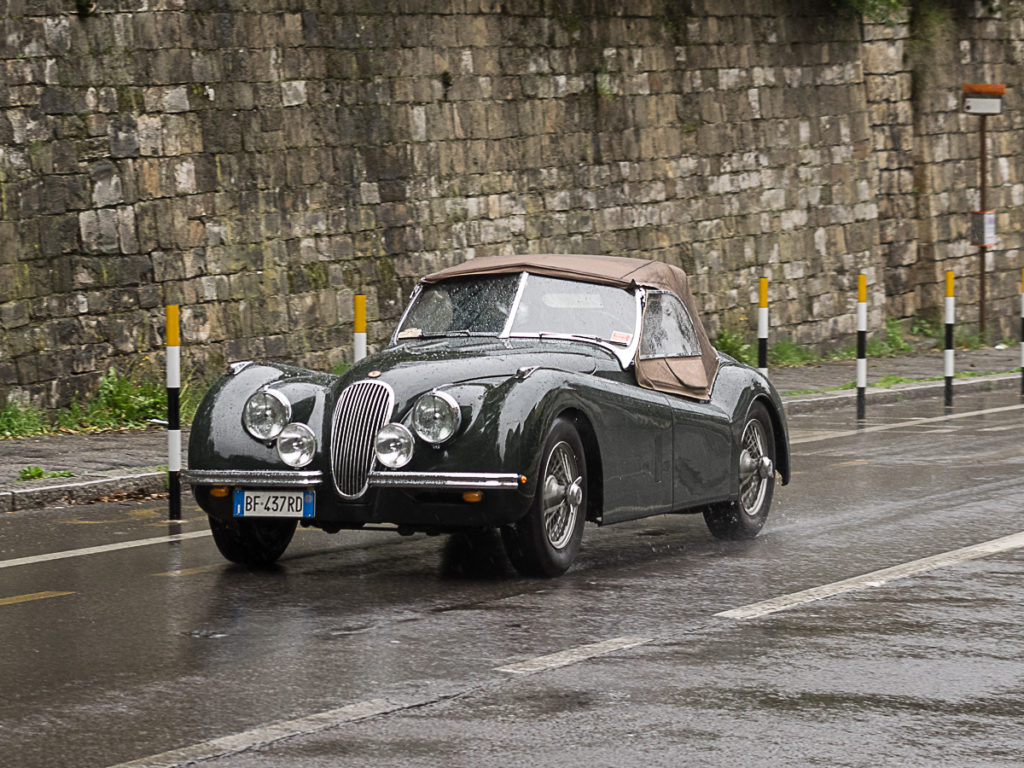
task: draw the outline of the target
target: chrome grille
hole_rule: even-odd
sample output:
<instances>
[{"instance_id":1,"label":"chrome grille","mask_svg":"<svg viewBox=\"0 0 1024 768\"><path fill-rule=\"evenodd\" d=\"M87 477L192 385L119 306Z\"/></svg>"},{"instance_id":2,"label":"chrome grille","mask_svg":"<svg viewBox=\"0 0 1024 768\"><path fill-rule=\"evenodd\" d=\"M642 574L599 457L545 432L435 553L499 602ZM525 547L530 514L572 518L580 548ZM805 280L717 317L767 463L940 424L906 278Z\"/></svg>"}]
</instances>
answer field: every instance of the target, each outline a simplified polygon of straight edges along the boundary
<instances>
[{"instance_id":1,"label":"chrome grille","mask_svg":"<svg viewBox=\"0 0 1024 768\"><path fill-rule=\"evenodd\" d=\"M335 487L342 497L352 499L362 496L367 487L368 475L375 461L374 438L377 432L391 417L395 400L394 393L390 386L382 382L360 381L349 386L342 391L333 416L331 453Z\"/></svg>"}]
</instances>

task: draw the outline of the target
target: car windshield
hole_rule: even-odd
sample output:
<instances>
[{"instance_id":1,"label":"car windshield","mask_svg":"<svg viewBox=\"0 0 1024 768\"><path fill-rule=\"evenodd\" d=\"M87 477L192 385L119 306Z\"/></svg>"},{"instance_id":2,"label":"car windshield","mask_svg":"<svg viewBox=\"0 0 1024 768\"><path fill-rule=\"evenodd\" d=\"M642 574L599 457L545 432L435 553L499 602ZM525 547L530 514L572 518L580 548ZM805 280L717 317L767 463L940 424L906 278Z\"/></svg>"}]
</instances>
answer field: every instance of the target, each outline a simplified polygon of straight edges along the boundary
<instances>
[{"instance_id":1,"label":"car windshield","mask_svg":"<svg viewBox=\"0 0 1024 768\"><path fill-rule=\"evenodd\" d=\"M424 286L409 309L397 335L397 339L405 339L454 335L500 335L504 329L515 299L519 283L519 275L507 275L454 279Z\"/></svg>"},{"instance_id":2,"label":"car windshield","mask_svg":"<svg viewBox=\"0 0 1024 768\"><path fill-rule=\"evenodd\" d=\"M523 275L491 275L450 280L424 286L410 307L396 336L398 340L444 336L474 335L551 336L579 336L627 347L631 344L636 331L636 300L634 295L623 289L595 284L528 274L523 284Z\"/></svg>"},{"instance_id":3,"label":"car windshield","mask_svg":"<svg viewBox=\"0 0 1024 768\"><path fill-rule=\"evenodd\" d=\"M634 296L625 290L609 286L530 275L527 281L511 327L511 335L553 335L582 336L625 346L630 344L634 335L636 319L636 301Z\"/></svg>"}]
</instances>

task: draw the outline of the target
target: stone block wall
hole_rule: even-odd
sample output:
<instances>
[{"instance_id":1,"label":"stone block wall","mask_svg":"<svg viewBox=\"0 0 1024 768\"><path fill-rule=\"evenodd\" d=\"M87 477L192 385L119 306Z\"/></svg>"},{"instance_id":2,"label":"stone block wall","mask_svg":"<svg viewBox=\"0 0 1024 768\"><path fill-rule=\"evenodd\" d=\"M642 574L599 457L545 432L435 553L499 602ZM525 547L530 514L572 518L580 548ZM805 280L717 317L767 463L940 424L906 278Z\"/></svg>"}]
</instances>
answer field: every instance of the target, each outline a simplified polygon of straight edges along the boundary
<instances>
[{"instance_id":1,"label":"stone block wall","mask_svg":"<svg viewBox=\"0 0 1024 768\"><path fill-rule=\"evenodd\" d=\"M683 265L692 275L710 331L750 331L758 276L770 276L774 334L825 347L847 341L853 331L856 273L869 273L872 327L938 306L937 279L948 265L964 275L968 304L972 255L963 238L977 178L973 118L957 112L961 79L1012 81L1024 41L1020 20L1008 12L994 19L973 8L923 37L912 14L895 26L870 25L813 0L165 0L97 0L95 14L80 18L72 0L0 0L0 397L52 407L90 390L108 367L160 352L165 303L181 303L186 368L205 375L233 359L268 357L326 369L350 356L353 293L368 294L370 347L384 343L417 276L452 263L497 252L590 252L656 258ZM1022 115L1012 87L1005 115L991 120L992 205L999 209L1004 247L992 253L991 317L1008 316L1019 271L1019 219L1024 179L1014 142ZM942 35L957 39L951 63Z\"/></svg>"}]
</instances>

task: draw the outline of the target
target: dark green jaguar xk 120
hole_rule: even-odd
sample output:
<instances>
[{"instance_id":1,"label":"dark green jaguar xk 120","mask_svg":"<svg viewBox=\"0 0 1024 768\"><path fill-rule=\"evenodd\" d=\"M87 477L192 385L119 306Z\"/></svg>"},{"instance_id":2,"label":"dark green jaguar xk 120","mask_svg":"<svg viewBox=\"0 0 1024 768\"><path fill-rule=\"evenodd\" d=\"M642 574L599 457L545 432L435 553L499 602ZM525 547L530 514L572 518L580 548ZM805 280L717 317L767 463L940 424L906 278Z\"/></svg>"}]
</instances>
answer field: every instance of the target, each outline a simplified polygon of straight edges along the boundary
<instances>
[{"instance_id":1,"label":"dark green jaguar xk 120","mask_svg":"<svg viewBox=\"0 0 1024 768\"><path fill-rule=\"evenodd\" d=\"M658 262L605 256L536 255L478 258L422 278L388 346L338 376L271 363L235 362L204 398L191 428L186 479L209 518L216 545L227 559L252 566L270 565L282 555L299 523L329 532L375 526L407 533L475 532L499 527L510 560L523 575L556 576L568 569L579 551L585 521L606 524L666 513L700 512L717 538L750 538L760 531L768 514L776 478L789 482L790 458L786 421L779 395L761 373L717 352L708 340L682 269Z\"/></svg>"}]
</instances>

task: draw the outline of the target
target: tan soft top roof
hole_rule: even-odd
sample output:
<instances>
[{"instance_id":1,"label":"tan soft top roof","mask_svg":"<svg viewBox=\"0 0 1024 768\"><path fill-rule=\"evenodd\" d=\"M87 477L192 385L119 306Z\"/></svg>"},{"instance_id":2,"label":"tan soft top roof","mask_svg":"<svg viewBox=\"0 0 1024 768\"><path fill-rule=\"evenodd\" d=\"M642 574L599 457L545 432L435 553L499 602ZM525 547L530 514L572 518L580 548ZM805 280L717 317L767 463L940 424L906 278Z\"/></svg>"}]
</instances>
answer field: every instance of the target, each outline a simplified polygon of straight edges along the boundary
<instances>
[{"instance_id":1,"label":"tan soft top roof","mask_svg":"<svg viewBox=\"0 0 1024 768\"><path fill-rule=\"evenodd\" d=\"M526 272L547 276L629 288L636 286L672 291L681 299L696 329L702 352L699 357L635 360L639 385L652 389L703 399L707 398L718 369L718 356L710 342L689 289L687 276L681 268L661 262L631 258L595 255L557 254L482 257L425 276L421 282L432 283L455 277Z\"/></svg>"}]
</instances>

